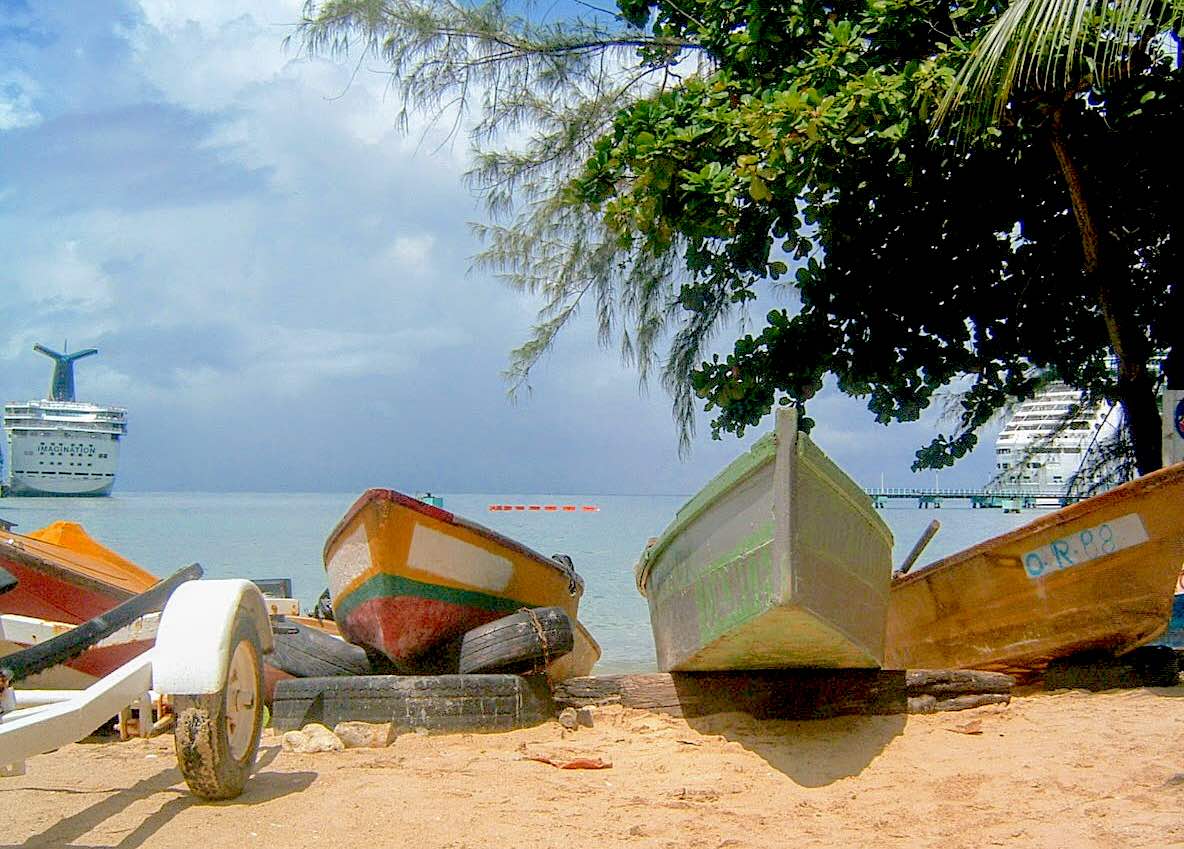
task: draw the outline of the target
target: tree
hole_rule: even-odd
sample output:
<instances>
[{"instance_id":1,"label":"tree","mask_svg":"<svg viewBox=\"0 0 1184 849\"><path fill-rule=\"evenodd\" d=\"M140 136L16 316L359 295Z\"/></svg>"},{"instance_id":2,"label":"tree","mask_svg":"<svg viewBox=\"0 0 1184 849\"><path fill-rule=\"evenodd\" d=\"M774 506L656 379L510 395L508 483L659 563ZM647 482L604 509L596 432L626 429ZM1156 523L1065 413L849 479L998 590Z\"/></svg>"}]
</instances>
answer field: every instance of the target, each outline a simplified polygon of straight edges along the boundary
<instances>
[{"instance_id":1,"label":"tree","mask_svg":"<svg viewBox=\"0 0 1184 849\"><path fill-rule=\"evenodd\" d=\"M1175 348L1171 311L1183 312L1173 228L1180 185L1173 153L1184 89L1180 75L1161 60L1103 90L1051 101L1042 95L1011 105L1004 124L977 132L969 123L958 142L932 138L932 118L979 34L1002 8L998 2L952 4L924 0L620 3L626 25L615 29L581 23L540 29L497 5L334 3L309 10L302 37L312 51L348 47L341 39L351 32L390 63L413 107L485 85L477 139L525 119L543 128L522 150L482 150L473 177L504 219L480 229L489 242L480 260L549 300L532 340L517 352L512 375L520 380L585 297L592 295L604 337L620 332L625 354L646 369L667 329L673 333L662 373L685 433L697 398L717 412L712 429L742 433L780 402L805 406L829 372L844 392L865 397L878 422L916 419L944 385L967 382L959 427L918 452L917 468L948 465L976 445L976 430L1009 398L1034 392L1033 368L1052 368L1071 385L1123 401L1142 471L1158 466L1159 436L1150 355ZM771 311L761 332L738 339L727 357L708 356L713 331L766 286L780 286L786 307ZM1084 268L1077 200L1066 186L1063 150L1089 184L1089 209L1108 241L1103 276ZM1104 362L1112 345L1124 367L1115 381ZM687 73L688 52L701 58Z\"/></svg>"},{"instance_id":2,"label":"tree","mask_svg":"<svg viewBox=\"0 0 1184 849\"><path fill-rule=\"evenodd\" d=\"M954 112L961 112L973 126L1004 119L1014 96L1040 97L1054 105L1050 136L1072 204L1082 245L1085 278L1098 288L1099 299L1118 361L1120 385L1145 387L1152 377L1140 371L1138 357L1146 353L1138 338L1129 351L1132 332L1117 301L1110 267L1113 238L1103 228L1095 198L1100 187L1092 184L1063 133L1063 107L1056 103L1104 92L1126 77L1143 73L1158 58L1162 64L1169 45L1174 45L1176 69L1184 64L1179 28L1184 18L1184 4L1177 0L1123 0L1100 2L1093 0L1015 0L978 39L938 109L938 127ZM1145 432L1145 438L1136 442L1139 464L1144 472L1158 461L1148 446L1156 423L1147 408L1132 426ZM1178 382L1184 379L1184 349L1174 344L1164 371ZM1143 96L1155 98L1154 90Z\"/></svg>"}]
</instances>

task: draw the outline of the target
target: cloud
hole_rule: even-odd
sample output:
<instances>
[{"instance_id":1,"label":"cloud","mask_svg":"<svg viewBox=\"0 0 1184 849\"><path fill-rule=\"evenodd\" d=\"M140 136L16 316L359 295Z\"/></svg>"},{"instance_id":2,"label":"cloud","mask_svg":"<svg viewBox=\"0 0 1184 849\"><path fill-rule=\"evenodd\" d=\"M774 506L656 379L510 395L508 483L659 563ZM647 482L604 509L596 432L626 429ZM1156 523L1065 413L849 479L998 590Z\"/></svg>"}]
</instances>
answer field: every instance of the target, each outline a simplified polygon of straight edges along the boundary
<instances>
[{"instance_id":1,"label":"cloud","mask_svg":"<svg viewBox=\"0 0 1184 849\"><path fill-rule=\"evenodd\" d=\"M159 209L228 200L267 188L267 171L236 160L234 150L214 144L213 125L207 118L164 104L140 104L93 112L69 113L6 134L5 156L0 161L0 182L5 188L4 209L26 213L33 210L54 214L75 214L84 209Z\"/></svg>"},{"instance_id":2,"label":"cloud","mask_svg":"<svg viewBox=\"0 0 1184 849\"><path fill-rule=\"evenodd\" d=\"M388 257L391 263L405 271L422 272L428 269L436 237L430 234L397 236L388 253Z\"/></svg>"},{"instance_id":3,"label":"cloud","mask_svg":"<svg viewBox=\"0 0 1184 849\"><path fill-rule=\"evenodd\" d=\"M34 125L41 121L41 116L34 107L33 103L37 87L35 82L25 74L10 70L6 72L0 72L0 132Z\"/></svg>"},{"instance_id":4,"label":"cloud","mask_svg":"<svg viewBox=\"0 0 1184 849\"><path fill-rule=\"evenodd\" d=\"M8 63L0 82L0 278L7 300L0 314L0 389L7 398L33 397L47 386L50 365L28 349L36 342L99 346L101 356L78 366L79 397L128 407L131 430L123 450L120 486L129 489L351 489L378 484L446 491L691 492L759 435L712 441L703 415L691 462L680 460L669 399L657 383L639 393L637 373L598 345L591 313L579 317L532 376L532 391L511 404L501 375L509 351L527 337L537 303L468 268L477 247L465 223L481 214L461 180L466 167L464 143L441 145L443 128L395 133L396 105L380 67L304 59L281 43L300 16L301 2L98 0L84 14L48 3L13 14L0 39ZM818 441L861 480L901 474L921 440L913 429L878 429L860 403L823 395L814 406Z\"/></svg>"},{"instance_id":5,"label":"cloud","mask_svg":"<svg viewBox=\"0 0 1184 849\"><path fill-rule=\"evenodd\" d=\"M103 270L81 255L77 241L67 241L56 245L52 256L31 256L21 274L22 293L27 301L40 310L99 310L109 305L111 300L110 282Z\"/></svg>"},{"instance_id":6,"label":"cloud","mask_svg":"<svg viewBox=\"0 0 1184 849\"><path fill-rule=\"evenodd\" d=\"M235 106L250 95L250 89L262 87L280 76L292 60L281 48L282 39L300 19L301 2L163 2L144 0L138 4L143 22L127 31L127 39L144 76L172 102L202 112L214 112Z\"/></svg>"}]
</instances>

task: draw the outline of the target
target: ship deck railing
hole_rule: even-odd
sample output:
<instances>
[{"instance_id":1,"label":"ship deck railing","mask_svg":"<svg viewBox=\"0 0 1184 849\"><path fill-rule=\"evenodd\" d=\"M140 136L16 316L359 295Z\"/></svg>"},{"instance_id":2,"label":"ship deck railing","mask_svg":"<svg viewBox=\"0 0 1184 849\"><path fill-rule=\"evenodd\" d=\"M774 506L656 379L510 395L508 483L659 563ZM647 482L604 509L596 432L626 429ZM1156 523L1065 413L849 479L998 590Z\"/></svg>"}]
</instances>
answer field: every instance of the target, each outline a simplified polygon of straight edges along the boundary
<instances>
[{"instance_id":1,"label":"ship deck railing","mask_svg":"<svg viewBox=\"0 0 1184 849\"><path fill-rule=\"evenodd\" d=\"M952 500L969 501L972 508L1001 508L1005 510L1022 507L1029 508L1048 503L1064 506L1081 500L1089 496L1069 493L1062 490L1044 491L997 489L904 487L871 489L864 490L877 507L884 508L889 500L913 500L921 508L940 508L943 501Z\"/></svg>"},{"instance_id":2,"label":"ship deck railing","mask_svg":"<svg viewBox=\"0 0 1184 849\"><path fill-rule=\"evenodd\" d=\"M58 423L22 424L13 424L5 423L5 428L11 432L38 431L51 431L57 433L77 433L109 435L122 435L126 433L126 427L89 427L79 426L79 423L69 423L66 427L56 426ZM100 423L80 423L84 424L102 424Z\"/></svg>"}]
</instances>

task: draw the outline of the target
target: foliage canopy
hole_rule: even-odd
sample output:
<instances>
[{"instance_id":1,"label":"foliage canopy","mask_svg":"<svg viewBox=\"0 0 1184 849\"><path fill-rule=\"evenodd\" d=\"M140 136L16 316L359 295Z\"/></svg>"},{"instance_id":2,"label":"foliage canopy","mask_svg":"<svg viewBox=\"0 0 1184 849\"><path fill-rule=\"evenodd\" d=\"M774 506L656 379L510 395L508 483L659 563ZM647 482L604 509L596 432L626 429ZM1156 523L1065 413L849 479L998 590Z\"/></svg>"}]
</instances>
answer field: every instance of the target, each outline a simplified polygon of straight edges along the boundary
<instances>
[{"instance_id":1,"label":"foliage canopy","mask_svg":"<svg viewBox=\"0 0 1184 849\"><path fill-rule=\"evenodd\" d=\"M951 138L934 138L933 119L979 37L1005 8L999 0L765 0L621 0L619 23L575 20L543 26L510 14L502 3L337 0L309 8L301 39L312 52L348 51L351 36L387 61L410 108L433 109L452 100L477 107L478 164L471 176L494 213L479 262L547 300L531 340L516 352L510 377L521 381L583 301L593 301L604 340L620 335L623 354L646 371L670 333L663 371L685 439L697 398L716 411L712 430L743 433L779 402L805 406L829 372L845 393L865 397L878 422L916 420L939 389L959 380L965 388L958 426L919 452L916 467L947 466L975 446L976 432L1007 399L1034 392L1033 369L1054 369L1067 383L1124 403L1142 468L1159 465L1152 354L1166 352L1180 382L1177 317L1184 315L1178 244L1172 238L1182 180L1174 153L1184 109L1184 76L1151 50L1139 53L1140 71L1101 85L1088 78L1011 97L997 126L954 123ZM708 356L713 332L766 287L784 301L758 333L738 338L728 356ZM515 147L498 134L528 127L532 134ZM1105 366L1112 350L1121 361L1117 378Z\"/></svg>"}]
</instances>

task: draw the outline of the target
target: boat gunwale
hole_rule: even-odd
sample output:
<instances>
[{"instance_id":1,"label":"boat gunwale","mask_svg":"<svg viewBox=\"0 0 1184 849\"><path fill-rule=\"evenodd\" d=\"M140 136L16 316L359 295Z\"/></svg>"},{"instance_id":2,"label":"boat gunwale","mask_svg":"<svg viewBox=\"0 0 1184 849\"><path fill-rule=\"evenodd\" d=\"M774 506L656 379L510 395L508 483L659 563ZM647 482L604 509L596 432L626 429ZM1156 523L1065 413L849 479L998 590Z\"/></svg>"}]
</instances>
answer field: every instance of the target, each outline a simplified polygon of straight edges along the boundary
<instances>
[{"instance_id":1,"label":"boat gunwale","mask_svg":"<svg viewBox=\"0 0 1184 849\"><path fill-rule=\"evenodd\" d=\"M831 489L852 511L856 513L885 538L890 551L894 542L894 535L891 528L875 508L871 500L853 478L827 455L808 435L802 434L806 439L805 447L796 447L798 465L811 468L816 477ZM863 498L853 497L848 488L840 485L838 478L845 478L853 484ZM814 454L809 453L810 448L814 448ZM798 445L802 445L799 438Z\"/></svg>"},{"instance_id":2,"label":"boat gunwale","mask_svg":"<svg viewBox=\"0 0 1184 849\"><path fill-rule=\"evenodd\" d=\"M1040 516L1024 525L933 562L907 574L893 576L891 586L892 590L926 580L958 566L967 561L1019 540L1081 519L1096 511L1135 494L1147 492L1178 483L1184 484L1184 463L1179 463L1149 473L1105 492ZM1150 537L1149 542L1158 537Z\"/></svg>"},{"instance_id":3,"label":"boat gunwale","mask_svg":"<svg viewBox=\"0 0 1184 849\"><path fill-rule=\"evenodd\" d=\"M369 488L353 504L330 532L323 547L322 560L327 570L330 557L330 550L346 530L347 526L369 505L386 502L415 511L453 526L469 530L503 547L533 559L569 578L575 583L576 589L574 594L577 599L582 597L585 586L583 579L574 569L569 570L561 563L534 550L522 543L484 526L395 490L384 488Z\"/></svg>"},{"instance_id":4,"label":"boat gunwale","mask_svg":"<svg viewBox=\"0 0 1184 849\"><path fill-rule=\"evenodd\" d=\"M120 600L127 600L138 593L79 571L63 559L54 559L46 553L24 547L27 540L38 546L54 545L9 531L0 535L0 564L7 560L19 566L47 575L52 578L83 586L89 590L120 597ZM17 544L9 541L14 539Z\"/></svg>"}]
</instances>

